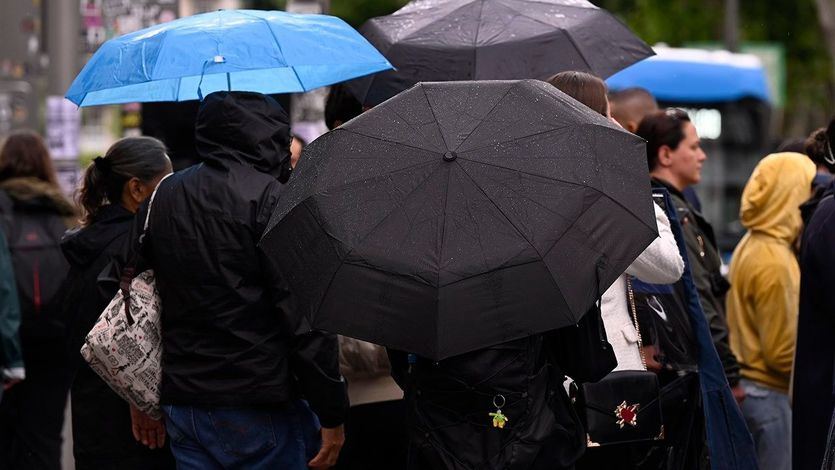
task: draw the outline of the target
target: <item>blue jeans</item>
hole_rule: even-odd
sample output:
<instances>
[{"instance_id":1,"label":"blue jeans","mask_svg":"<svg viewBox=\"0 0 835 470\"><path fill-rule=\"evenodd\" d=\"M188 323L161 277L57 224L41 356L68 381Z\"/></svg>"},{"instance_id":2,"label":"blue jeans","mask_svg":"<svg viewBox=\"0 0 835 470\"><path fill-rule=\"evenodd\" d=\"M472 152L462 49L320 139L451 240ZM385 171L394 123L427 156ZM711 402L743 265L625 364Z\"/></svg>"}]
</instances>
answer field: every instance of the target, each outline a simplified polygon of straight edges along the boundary
<instances>
[{"instance_id":1,"label":"blue jeans","mask_svg":"<svg viewBox=\"0 0 835 470\"><path fill-rule=\"evenodd\" d=\"M166 416L166 429L178 470L202 470L232 468L261 469L307 470L307 464L318 452L321 445L318 420L305 401L297 400L278 410L267 410L251 408L203 408L199 407L163 405L163 410Z\"/></svg>"},{"instance_id":2,"label":"blue jeans","mask_svg":"<svg viewBox=\"0 0 835 470\"><path fill-rule=\"evenodd\" d=\"M788 395L779 391L762 386L755 382L743 379L741 383L746 393L746 398L743 402L741 408L749 430L753 437L756 449L760 469L777 470L790 470L792 466L791 447L791 425L792 421L790 404Z\"/></svg>"}]
</instances>

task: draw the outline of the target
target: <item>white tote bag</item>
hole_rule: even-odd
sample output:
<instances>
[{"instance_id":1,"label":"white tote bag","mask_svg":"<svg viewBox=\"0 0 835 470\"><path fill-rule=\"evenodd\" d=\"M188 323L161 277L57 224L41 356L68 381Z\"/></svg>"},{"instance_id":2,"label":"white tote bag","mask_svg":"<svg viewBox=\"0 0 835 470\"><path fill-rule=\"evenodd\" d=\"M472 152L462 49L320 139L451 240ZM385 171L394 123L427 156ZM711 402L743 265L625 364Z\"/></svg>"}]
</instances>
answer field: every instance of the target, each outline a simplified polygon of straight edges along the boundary
<instances>
[{"instance_id":1,"label":"white tote bag","mask_svg":"<svg viewBox=\"0 0 835 470\"><path fill-rule=\"evenodd\" d=\"M87 336L80 353L93 370L120 396L138 409L155 418L161 418L159 404L160 396L162 343L161 338L161 300L156 288L153 270L147 270L134 277L129 267L123 271L120 289L105 309ZM151 197L140 241L140 247L147 232L152 204L156 193L156 188ZM129 299L127 306L125 298Z\"/></svg>"}]
</instances>

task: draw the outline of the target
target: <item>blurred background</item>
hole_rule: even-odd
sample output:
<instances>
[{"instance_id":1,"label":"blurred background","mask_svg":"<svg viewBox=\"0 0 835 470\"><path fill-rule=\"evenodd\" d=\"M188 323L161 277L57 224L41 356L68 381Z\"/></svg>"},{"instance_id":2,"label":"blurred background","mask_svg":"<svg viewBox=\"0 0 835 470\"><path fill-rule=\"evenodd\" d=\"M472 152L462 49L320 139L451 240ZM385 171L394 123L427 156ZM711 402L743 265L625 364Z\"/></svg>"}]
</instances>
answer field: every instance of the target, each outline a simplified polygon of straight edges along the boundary
<instances>
[{"instance_id":1,"label":"blurred background","mask_svg":"<svg viewBox=\"0 0 835 470\"><path fill-rule=\"evenodd\" d=\"M698 190L706 217L715 224L723 252L732 249L742 232L737 215L741 190L756 162L786 139L803 138L830 119L835 93L835 0L772 0L768 2L741 2L737 0L599 0L591 2L615 14L649 45L710 51L722 49L742 54L727 56L730 62L749 60L752 54L766 76L769 96L751 96L701 102L672 95L658 98L662 105L684 107L693 115L710 159ZM69 193L79 177L81 168L119 137L144 133L166 139L177 167L192 163L192 128L197 102L145 104L86 108L81 111L61 97L88 57L109 38L180 17L221 8L279 9L297 12L333 14L358 28L369 18L392 13L405 4L406 0L3 0L0 21L0 139L13 129L31 128L45 134L64 186ZM308 142L326 130L322 121L323 102L328 90L317 90L306 95L278 97L291 113L295 134Z\"/></svg>"}]
</instances>

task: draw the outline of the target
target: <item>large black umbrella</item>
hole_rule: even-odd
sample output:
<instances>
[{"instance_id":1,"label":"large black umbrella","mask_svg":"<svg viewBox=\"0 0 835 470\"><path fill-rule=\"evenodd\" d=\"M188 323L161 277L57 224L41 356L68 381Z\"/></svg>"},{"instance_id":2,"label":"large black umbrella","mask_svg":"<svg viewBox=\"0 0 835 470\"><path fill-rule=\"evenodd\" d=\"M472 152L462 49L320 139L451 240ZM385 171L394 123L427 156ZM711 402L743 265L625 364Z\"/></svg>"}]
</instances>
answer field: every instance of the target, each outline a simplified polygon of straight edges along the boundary
<instances>
[{"instance_id":1,"label":"large black umbrella","mask_svg":"<svg viewBox=\"0 0 835 470\"><path fill-rule=\"evenodd\" d=\"M598 297L657 235L651 200L644 142L542 81L507 81L422 83L310 143L275 211L261 244L289 284L301 311L319 328L437 359L576 323Z\"/></svg>"},{"instance_id":2,"label":"large black umbrella","mask_svg":"<svg viewBox=\"0 0 835 470\"><path fill-rule=\"evenodd\" d=\"M398 69L370 76L350 82L349 88L364 104L374 106L420 81L523 79L531 78L544 79L555 73L568 70L586 71L605 78L630 65L653 54L652 50L611 14L584 0L415 0L393 14L369 20L359 31Z\"/></svg>"}]
</instances>

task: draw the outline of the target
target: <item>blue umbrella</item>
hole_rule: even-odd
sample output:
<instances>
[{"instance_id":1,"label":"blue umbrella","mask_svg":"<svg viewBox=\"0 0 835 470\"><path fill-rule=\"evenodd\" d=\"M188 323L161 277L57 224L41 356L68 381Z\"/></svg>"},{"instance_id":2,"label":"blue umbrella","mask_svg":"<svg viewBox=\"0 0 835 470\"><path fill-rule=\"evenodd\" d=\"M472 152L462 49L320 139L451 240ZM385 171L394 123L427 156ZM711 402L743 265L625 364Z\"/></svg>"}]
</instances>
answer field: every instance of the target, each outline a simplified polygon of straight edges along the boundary
<instances>
[{"instance_id":1,"label":"blue umbrella","mask_svg":"<svg viewBox=\"0 0 835 470\"><path fill-rule=\"evenodd\" d=\"M607 85L614 91L631 87L641 87L647 89L660 101L680 103L688 102L693 103L720 102L736 100L747 97L768 101L770 96L764 67L758 57L747 54L735 54L724 51L710 51L704 50L655 47L657 55L638 62L608 78Z\"/></svg>"},{"instance_id":2,"label":"blue umbrella","mask_svg":"<svg viewBox=\"0 0 835 470\"><path fill-rule=\"evenodd\" d=\"M305 15L274 11L238 10L221 10L171 21L112 39L103 44L77 76L66 95L69 100L80 106L141 102L194 100L212 92L222 90L253 91L267 94L305 91L392 68L391 64L356 31L339 18L325 15Z\"/></svg>"}]
</instances>

